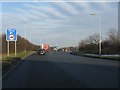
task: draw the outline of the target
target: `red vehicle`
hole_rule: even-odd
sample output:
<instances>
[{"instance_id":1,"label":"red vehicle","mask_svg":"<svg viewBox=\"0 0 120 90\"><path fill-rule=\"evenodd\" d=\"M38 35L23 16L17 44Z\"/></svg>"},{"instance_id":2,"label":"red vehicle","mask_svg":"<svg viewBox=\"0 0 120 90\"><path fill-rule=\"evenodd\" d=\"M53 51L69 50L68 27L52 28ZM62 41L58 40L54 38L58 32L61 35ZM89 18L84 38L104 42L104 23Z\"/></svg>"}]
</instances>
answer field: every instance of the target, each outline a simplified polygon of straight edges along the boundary
<instances>
[{"instance_id":1,"label":"red vehicle","mask_svg":"<svg viewBox=\"0 0 120 90\"><path fill-rule=\"evenodd\" d=\"M48 50L49 46L46 44L42 44L42 50L43 48L46 52Z\"/></svg>"}]
</instances>

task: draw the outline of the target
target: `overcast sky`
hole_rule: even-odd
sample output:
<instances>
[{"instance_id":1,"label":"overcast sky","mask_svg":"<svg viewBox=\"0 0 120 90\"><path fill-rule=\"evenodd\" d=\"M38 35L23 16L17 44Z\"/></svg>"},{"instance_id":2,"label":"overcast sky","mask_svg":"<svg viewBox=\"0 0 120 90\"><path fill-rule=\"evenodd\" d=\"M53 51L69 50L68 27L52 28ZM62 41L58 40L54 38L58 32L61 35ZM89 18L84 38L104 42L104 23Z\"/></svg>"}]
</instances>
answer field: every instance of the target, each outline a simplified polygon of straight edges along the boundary
<instances>
[{"instance_id":1,"label":"overcast sky","mask_svg":"<svg viewBox=\"0 0 120 90\"><path fill-rule=\"evenodd\" d=\"M98 18L100 15L101 19L101 34L103 38L105 38L107 34L106 33L112 28L118 29L118 3L116 2L69 2L65 1L63 2L2 2L2 12L1 9L2 15L2 32L5 33L7 28L16 28L18 34L26 38L35 44L39 44L44 43L61 47L62 46L77 46L80 41L88 36L99 32L99 20ZM90 13L95 13L96 15L91 17Z\"/></svg>"}]
</instances>

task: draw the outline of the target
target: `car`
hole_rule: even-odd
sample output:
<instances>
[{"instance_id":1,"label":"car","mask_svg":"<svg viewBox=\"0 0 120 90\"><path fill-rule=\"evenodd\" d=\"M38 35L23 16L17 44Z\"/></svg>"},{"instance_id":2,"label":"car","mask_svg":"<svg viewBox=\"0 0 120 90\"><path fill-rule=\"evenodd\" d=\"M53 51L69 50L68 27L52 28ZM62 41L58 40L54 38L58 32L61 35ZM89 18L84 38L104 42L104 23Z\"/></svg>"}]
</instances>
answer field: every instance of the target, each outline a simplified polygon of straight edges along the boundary
<instances>
[{"instance_id":1,"label":"car","mask_svg":"<svg viewBox=\"0 0 120 90\"><path fill-rule=\"evenodd\" d=\"M43 49L39 49L38 51L38 55L45 55L46 53L47 52Z\"/></svg>"},{"instance_id":2,"label":"car","mask_svg":"<svg viewBox=\"0 0 120 90\"><path fill-rule=\"evenodd\" d=\"M77 55L77 52L73 51L71 52L70 53L70 54Z\"/></svg>"}]
</instances>

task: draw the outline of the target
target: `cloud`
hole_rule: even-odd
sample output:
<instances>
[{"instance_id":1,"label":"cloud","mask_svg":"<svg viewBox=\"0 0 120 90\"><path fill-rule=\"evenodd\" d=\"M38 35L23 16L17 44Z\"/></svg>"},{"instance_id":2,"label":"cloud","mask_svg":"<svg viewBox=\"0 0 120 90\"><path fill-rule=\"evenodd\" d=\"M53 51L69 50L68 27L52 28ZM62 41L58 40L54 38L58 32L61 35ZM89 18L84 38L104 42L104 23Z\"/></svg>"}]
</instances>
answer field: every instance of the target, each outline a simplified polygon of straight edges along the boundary
<instances>
[{"instance_id":1,"label":"cloud","mask_svg":"<svg viewBox=\"0 0 120 90\"><path fill-rule=\"evenodd\" d=\"M71 2L72 1L73 3L73 0L26 0L28 2L32 2L30 1L35 2L57 2L55 1L61 2L62 1L67 2ZM102 2L100 1L107 2L118 2L120 0L91 0L93 1L89 0L74 0L75 1L79 2L77 1L84 2ZM12 1L21 2L25 2L25 0L2 0L3 1L9 2L11 1L14 2Z\"/></svg>"},{"instance_id":2,"label":"cloud","mask_svg":"<svg viewBox=\"0 0 120 90\"><path fill-rule=\"evenodd\" d=\"M89 35L96 33L98 33L98 16L90 16L89 14L94 12L96 14L101 16L101 20L102 32L103 33L107 32L108 29L112 27L112 25L116 25L117 17L116 18L117 10L116 5L112 3L103 3L75 2L43 2L45 3L41 2L37 3L23 3L22 7L14 7L12 11L14 11L15 12L7 13L3 13L3 31L4 31L9 27L15 27L17 28L17 32L24 37L26 32L26 36L28 39L31 32L32 34L32 42L34 42L36 44L40 44L40 42L45 43L47 43L53 45L58 44L59 46L66 45L70 46L73 45L75 46L76 45L80 42L79 41L83 39ZM105 26L104 27L105 23L108 27L104 28ZM110 7L110 11L109 9Z\"/></svg>"},{"instance_id":3,"label":"cloud","mask_svg":"<svg viewBox=\"0 0 120 90\"><path fill-rule=\"evenodd\" d=\"M53 7L47 6L43 6L37 5L37 6L29 4L25 4L25 6L31 8L33 10L37 10L34 12L41 12L42 14L46 14L46 15L58 18L65 18L65 17L64 13L62 13L57 10Z\"/></svg>"},{"instance_id":4,"label":"cloud","mask_svg":"<svg viewBox=\"0 0 120 90\"><path fill-rule=\"evenodd\" d=\"M28 21L30 19L37 20L35 21L39 20L39 21L49 17L47 14L41 13L39 11L33 10L25 10L21 9L17 9L15 10L18 15L21 15L22 18L24 18L24 21Z\"/></svg>"},{"instance_id":5,"label":"cloud","mask_svg":"<svg viewBox=\"0 0 120 90\"><path fill-rule=\"evenodd\" d=\"M90 12L91 10L90 11L91 7L91 4L86 2L75 2L75 4L79 6L80 8L81 6L82 11L84 11L86 13Z\"/></svg>"},{"instance_id":6,"label":"cloud","mask_svg":"<svg viewBox=\"0 0 120 90\"><path fill-rule=\"evenodd\" d=\"M46 11L44 12L48 12L47 13L52 15L56 17L61 17L59 18L65 17L64 14L60 13L60 12L53 8L47 7L42 7L39 9L44 10Z\"/></svg>"},{"instance_id":7,"label":"cloud","mask_svg":"<svg viewBox=\"0 0 120 90\"><path fill-rule=\"evenodd\" d=\"M68 3L66 2L54 2L52 3L61 9L61 10L69 14L73 14L74 15L78 14L78 11L74 8L76 7L74 7Z\"/></svg>"}]
</instances>

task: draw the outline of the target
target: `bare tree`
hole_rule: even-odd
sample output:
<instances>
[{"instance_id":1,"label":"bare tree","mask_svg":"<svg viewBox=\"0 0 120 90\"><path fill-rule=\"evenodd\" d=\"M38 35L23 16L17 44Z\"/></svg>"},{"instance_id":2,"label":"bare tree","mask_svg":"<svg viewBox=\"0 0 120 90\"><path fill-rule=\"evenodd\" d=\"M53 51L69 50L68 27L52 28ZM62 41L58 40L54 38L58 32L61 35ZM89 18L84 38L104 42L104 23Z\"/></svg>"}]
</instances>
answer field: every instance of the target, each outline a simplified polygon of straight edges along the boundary
<instances>
[{"instance_id":1,"label":"bare tree","mask_svg":"<svg viewBox=\"0 0 120 90\"><path fill-rule=\"evenodd\" d=\"M102 53L107 54L120 54L120 32L119 32L114 29L110 29L110 30L107 34L108 38L104 39L101 44L102 44ZM79 51L83 52L87 53L85 52L90 53L98 53L99 51L98 46L100 38L99 40L99 34L94 34L89 36L85 39L83 40L79 43Z\"/></svg>"},{"instance_id":2,"label":"bare tree","mask_svg":"<svg viewBox=\"0 0 120 90\"><path fill-rule=\"evenodd\" d=\"M99 42L99 34L94 34L90 36L86 39L86 41L87 43L92 44L98 44Z\"/></svg>"},{"instance_id":3,"label":"bare tree","mask_svg":"<svg viewBox=\"0 0 120 90\"><path fill-rule=\"evenodd\" d=\"M118 43L120 35L118 32L119 31L114 30L116 29L111 29L108 33L108 39L113 45L113 43L116 44Z\"/></svg>"},{"instance_id":4,"label":"bare tree","mask_svg":"<svg viewBox=\"0 0 120 90\"><path fill-rule=\"evenodd\" d=\"M110 46L110 50L114 53L120 53L120 34L117 30L113 29L110 29L109 33L108 31L108 39Z\"/></svg>"},{"instance_id":5,"label":"bare tree","mask_svg":"<svg viewBox=\"0 0 120 90\"><path fill-rule=\"evenodd\" d=\"M99 35L98 34L94 34L89 36L88 37L80 42L79 47L79 51L80 51L84 53L98 53L98 47L99 39Z\"/></svg>"},{"instance_id":6,"label":"bare tree","mask_svg":"<svg viewBox=\"0 0 120 90\"><path fill-rule=\"evenodd\" d=\"M85 46L87 43L85 39L83 40L79 43L79 48L85 47Z\"/></svg>"}]
</instances>

